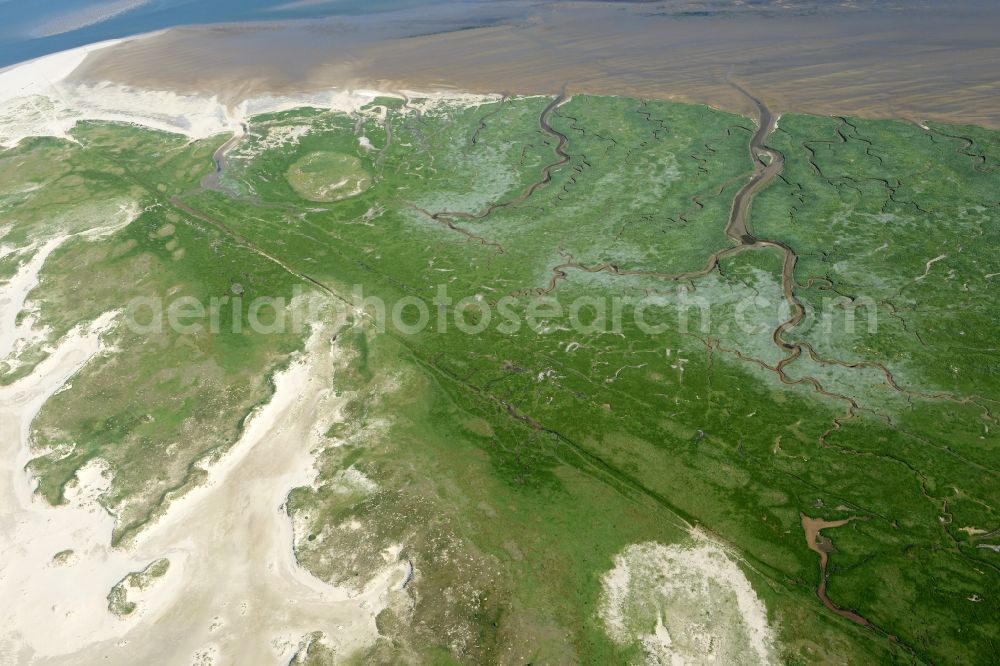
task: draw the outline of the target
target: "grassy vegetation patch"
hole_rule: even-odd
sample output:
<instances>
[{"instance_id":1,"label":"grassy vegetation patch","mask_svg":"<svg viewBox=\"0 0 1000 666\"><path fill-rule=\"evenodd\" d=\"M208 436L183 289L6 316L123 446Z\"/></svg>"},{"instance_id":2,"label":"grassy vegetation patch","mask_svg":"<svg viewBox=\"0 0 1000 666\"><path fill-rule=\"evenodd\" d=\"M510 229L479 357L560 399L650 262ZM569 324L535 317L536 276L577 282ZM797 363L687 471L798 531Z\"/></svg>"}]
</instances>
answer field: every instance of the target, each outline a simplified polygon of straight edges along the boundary
<instances>
[{"instance_id":1,"label":"grassy vegetation patch","mask_svg":"<svg viewBox=\"0 0 1000 666\"><path fill-rule=\"evenodd\" d=\"M169 559L162 558L152 562L141 571L130 573L113 587L108 596L108 610L119 618L124 618L135 612L138 607L136 603L129 599L129 594L148 590L159 579L166 575L170 565Z\"/></svg>"},{"instance_id":2,"label":"grassy vegetation patch","mask_svg":"<svg viewBox=\"0 0 1000 666\"><path fill-rule=\"evenodd\" d=\"M733 244L724 233L734 195L751 176L749 119L698 106L577 95L558 106L541 97L419 107L420 101L379 100L356 116L308 108L256 118L221 177L225 192L197 188L223 138L198 142L111 124L82 124L76 143L34 139L0 155L3 276L13 275L54 232L70 236L47 260L29 300L43 339L15 370L27 374L67 330L138 298L291 297L304 287L350 298L355 285L391 309L402 298L436 316L438 290L496 308L502 300L522 322L549 298L565 305L592 298L577 328L556 314L538 315L539 325L466 334L453 321L410 334L357 321L337 339L348 354L332 386L350 400L317 456L318 480L288 496L298 560L322 579L354 587L395 556L412 564L412 576L378 620L381 639L360 661L428 663L620 663L643 656L638 640L615 641L601 617L603 577L632 545L683 543L695 526L726 547L767 613L779 659L791 663L988 661L1000 630L985 619L997 613L998 366L995 339L998 228L995 131L798 115L785 115L769 143L785 155L784 171L754 199L750 229L773 244L708 260ZM105 502L118 518L117 539L140 528L172 495L198 481L200 465L236 442L245 416L271 394L267 378L302 346L303 332L255 333L244 315L221 314L219 332L111 333L110 353L93 361L42 409L33 429L38 490L55 503L78 468L100 457L114 480ZM802 514L825 520L863 518L829 531L829 599L879 626L871 631L824 606L816 596L820 565L803 532ZM661 601L638 593L632 636L656 636ZM126 200L138 206L136 219L106 236L87 238L86 231ZM619 328L594 325L613 297L623 299ZM655 299L640 326L634 299ZM317 660L329 656L321 640L304 651ZM798 259L787 267L783 245Z\"/></svg>"},{"instance_id":3,"label":"grassy vegetation patch","mask_svg":"<svg viewBox=\"0 0 1000 666\"><path fill-rule=\"evenodd\" d=\"M311 201L322 202L331 202L355 196L370 187L371 179L360 159L354 156L329 152L315 152L304 156L290 166L287 173L287 178L292 187L300 196Z\"/></svg>"}]
</instances>

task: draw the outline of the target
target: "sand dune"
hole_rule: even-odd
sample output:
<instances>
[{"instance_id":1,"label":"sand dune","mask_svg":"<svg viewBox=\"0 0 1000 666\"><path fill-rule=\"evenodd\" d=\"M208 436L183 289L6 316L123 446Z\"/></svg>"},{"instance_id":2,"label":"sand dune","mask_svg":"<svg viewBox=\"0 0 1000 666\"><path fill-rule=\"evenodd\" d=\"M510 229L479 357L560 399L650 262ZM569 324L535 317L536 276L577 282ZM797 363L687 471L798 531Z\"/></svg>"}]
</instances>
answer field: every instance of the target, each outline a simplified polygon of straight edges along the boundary
<instances>
[{"instance_id":1,"label":"sand dune","mask_svg":"<svg viewBox=\"0 0 1000 666\"><path fill-rule=\"evenodd\" d=\"M74 374L105 348L101 341L118 316L114 310L69 332L34 373L0 390L0 597L6 601L0 615L0 663L13 663L188 663L199 657L207 663L287 663L307 635L319 631L341 655L371 642L377 634L374 619L408 572L389 552L385 569L360 592L324 584L299 566L292 551L292 524L282 507L291 488L312 483L314 472L311 451L329 419L336 416L342 400L333 394L332 373L335 359L328 332L317 326L303 354L275 377L276 390L271 400L251 417L239 442L220 460L206 467L207 482L171 503L163 516L122 548L110 547L113 519L98 502L109 483L103 463L95 461L79 472L63 506L52 507L35 495L25 466L30 458L30 423L47 399L70 383ZM170 561L168 572L140 596L136 611L122 620L109 612L107 596L117 581L163 557ZM5 313L17 313L44 260L64 239L60 237L43 246L15 279L0 288ZM30 330L4 325L5 344L12 346Z\"/></svg>"}]
</instances>

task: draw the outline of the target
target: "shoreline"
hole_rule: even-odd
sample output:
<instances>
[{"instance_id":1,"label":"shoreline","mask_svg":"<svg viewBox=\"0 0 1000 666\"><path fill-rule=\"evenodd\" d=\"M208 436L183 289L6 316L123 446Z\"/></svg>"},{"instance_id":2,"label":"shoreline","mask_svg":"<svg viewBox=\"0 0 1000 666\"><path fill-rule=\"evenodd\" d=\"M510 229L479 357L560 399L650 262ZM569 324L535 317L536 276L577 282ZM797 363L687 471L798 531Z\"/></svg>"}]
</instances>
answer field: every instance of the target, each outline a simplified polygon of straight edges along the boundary
<instances>
[{"instance_id":1,"label":"shoreline","mask_svg":"<svg viewBox=\"0 0 1000 666\"><path fill-rule=\"evenodd\" d=\"M922 26L901 26L896 14L831 15L820 34L805 17L785 16L768 19L718 17L699 22L651 18L633 10L613 12L600 3L564 13L539 9L525 21L412 36L402 35L398 24L367 19L330 19L313 24L300 21L175 27L96 43L40 57L0 69L0 147L11 147L27 136L67 137L78 120L124 122L199 139L235 132L253 115L310 106L352 113L381 94L478 101L497 94L523 96L592 95L698 104L752 118L756 110L728 82L735 79L779 113L899 120L920 125L933 122L1000 129L1000 110L990 101L1000 94L1000 49L975 31L964 38L965 46L943 56L935 45L915 47L901 39ZM969 25L975 16L948 19ZM812 57L802 51L807 47L820 53ZM775 39L787 33L788 46ZM922 22L933 14L917 13Z\"/></svg>"},{"instance_id":2,"label":"shoreline","mask_svg":"<svg viewBox=\"0 0 1000 666\"><path fill-rule=\"evenodd\" d=\"M170 29L117 40L109 40L37 58L0 70L0 139L0 149L11 148L27 137L52 137L69 139L72 128L80 121L118 122L186 136L193 141L223 134L238 134L250 118L258 115L308 107L355 113L377 97L424 98L437 102L479 104L497 96L499 92L431 83L420 85L408 81L368 80L346 76L336 84L318 83L269 89L244 86L206 90L197 85L168 88L142 87L128 81L92 80L91 58L98 57L117 59L117 50L172 36ZM566 94L653 99L683 104L699 105L752 118L753 110L730 84L727 76L721 97L668 93L642 97L622 91L609 91L604 86L565 85ZM961 117L873 113L858 116L863 118L907 122L926 127L925 122L939 122L955 125L974 125L994 129L1000 126ZM526 97L558 94L529 85L510 85L503 94ZM831 117L850 115L841 110L782 110L779 114L798 113ZM50 105L44 109L39 105L39 97Z\"/></svg>"},{"instance_id":3,"label":"shoreline","mask_svg":"<svg viewBox=\"0 0 1000 666\"><path fill-rule=\"evenodd\" d=\"M132 40L115 40L77 48L28 61L0 71L0 90L9 91L6 96L0 95L0 150L14 147L26 138L47 137L70 139L70 132L77 123L85 121L118 122L185 136L194 141L229 133L239 134L253 116L310 107L354 114L378 97L417 98L446 103L477 104L495 97L454 90L417 91L405 89L383 90L350 86L333 86L285 92L263 91L252 96L235 97L209 91L144 88L109 81L75 82L72 76L92 54Z\"/></svg>"},{"instance_id":4,"label":"shoreline","mask_svg":"<svg viewBox=\"0 0 1000 666\"><path fill-rule=\"evenodd\" d=\"M56 83L69 90L82 87L109 97L90 100L106 117L116 112L114 92L124 90L164 93L143 108L172 109L163 97L184 101L211 99L232 110L254 99L317 99L330 92L418 90L436 94L601 95L701 104L751 117L756 110L727 83L736 79L778 113L926 121L1000 129L1000 47L992 28L1000 18L1000 8L962 4L950 9L873 4L850 11L724 11L705 16L686 16L658 3L560 2L542 5L512 0L478 9L448 5L377 13L177 25L62 51L0 69L0 101Z\"/></svg>"},{"instance_id":5,"label":"shoreline","mask_svg":"<svg viewBox=\"0 0 1000 666\"><path fill-rule=\"evenodd\" d=\"M636 10L614 12L600 3L564 13L539 9L525 21L402 37L395 27L373 27L372 22L339 20L316 24L243 24L174 28L93 54L69 79L86 85L104 81L140 88L215 95L228 104L259 96L300 94L333 88L527 95L586 94L704 104L750 117L755 109L727 83L730 78L741 82L778 113L929 121L1000 128L1000 110L993 102L1000 94L1000 48L980 17L916 12L903 21L891 11L829 16L820 26L805 16L784 16L771 19L720 17L698 21L644 16Z\"/></svg>"}]
</instances>

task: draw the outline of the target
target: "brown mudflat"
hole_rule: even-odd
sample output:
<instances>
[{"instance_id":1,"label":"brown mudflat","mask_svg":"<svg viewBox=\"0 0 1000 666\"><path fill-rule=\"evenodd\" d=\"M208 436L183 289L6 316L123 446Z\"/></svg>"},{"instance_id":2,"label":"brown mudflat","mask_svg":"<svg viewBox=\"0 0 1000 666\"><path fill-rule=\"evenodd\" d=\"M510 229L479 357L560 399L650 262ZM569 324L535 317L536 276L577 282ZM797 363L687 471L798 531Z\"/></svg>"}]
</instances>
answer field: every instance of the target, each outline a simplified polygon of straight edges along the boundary
<instances>
[{"instance_id":1,"label":"brown mudflat","mask_svg":"<svg viewBox=\"0 0 1000 666\"><path fill-rule=\"evenodd\" d=\"M825 538L820 534L820 530L841 527L858 518L852 517L846 519L831 521L810 517L804 514L800 514L803 528L805 534L808 547L820 555L820 582L816 592L819 598L825 606L837 614L863 626L871 626L870 622L865 618L852 610L841 608L830 600L826 593L827 583L827 567L829 554L833 549L832 541Z\"/></svg>"},{"instance_id":2,"label":"brown mudflat","mask_svg":"<svg viewBox=\"0 0 1000 666\"><path fill-rule=\"evenodd\" d=\"M486 23L490 26L456 30L462 16L406 23L405 16L340 18L319 23L178 29L93 54L76 78L113 81L144 87L212 92L234 101L258 94L307 90L331 86L426 90L441 89L532 94L577 93L611 94L704 103L748 114L754 109L727 81L727 76L739 81L778 113L800 112L932 120L1000 127L1000 44L995 37L1000 5L970 1L946 7L873 8L855 11L717 13L709 16L672 12L663 3L491 3L491 15L467 15L468 24Z\"/></svg>"}]
</instances>

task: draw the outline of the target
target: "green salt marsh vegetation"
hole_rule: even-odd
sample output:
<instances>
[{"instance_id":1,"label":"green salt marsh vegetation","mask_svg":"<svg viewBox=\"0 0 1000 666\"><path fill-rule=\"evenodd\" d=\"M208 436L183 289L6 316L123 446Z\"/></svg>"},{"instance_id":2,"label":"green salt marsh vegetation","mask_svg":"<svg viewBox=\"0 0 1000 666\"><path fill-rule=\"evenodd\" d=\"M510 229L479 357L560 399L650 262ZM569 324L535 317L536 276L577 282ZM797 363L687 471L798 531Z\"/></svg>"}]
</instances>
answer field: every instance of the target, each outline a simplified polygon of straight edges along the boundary
<instances>
[{"instance_id":1,"label":"green salt marsh vegetation","mask_svg":"<svg viewBox=\"0 0 1000 666\"><path fill-rule=\"evenodd\" d=\"M317 480L288 495L297 557L317 577L343 585L363 585L391 551L413 566L403 597L378 616L380 638L360 663L627 663L647 660L643 641L614 639L600 611L606 576L623 550L636 543L684 544L695 527L726 547L765 606L782 662L989 663L998 637L998 403L1000 395L996 340L1000 171L997 132L972 128L794 115L782 117L768 144L785 155L784 170L753 202L751 233L795 248L794 293L809 317L784 335L804 350L793 359L771 336L789 316L782 290L782 255L766 248L730 254L706 271L709 256L733 244L724 232L734 197L754 171L747 149L754 121L707 107L578 95L555 106L549 97L486 99L477 106L380 98L355 115L303 108L256 118L230 155L219 192L198 188L225 136L197 142L133 127L81 123L72 142L36 138L0 154L0 243L15 250L0 258L0 276L13 276L47 238L68 237L47 259L29 299L36 326L48 332L4 370L3 382L28 374L52 343L78 323L141 298L282 297L290 314L302 290L350 300L355 285L388 304L414 298L436 314L438 288L496 307L502 298L522 322L534 311L542 326L480 332L380 329L356 314L336 338L341 352L333 385L348 401L316 454ZM96 359L43 407L33 429L38 492L56 504L77 470L96 458L106 462L113 481L104 502L119 521L115 538L125 540L204 474L202 467L235 443L245 417L272 393L269 378L302 348L307 331L259 332L225 307L217 331L111 331L111 351ZM828 608L819 600L820 558L806 543L802 516L849 523L822 531L830 546L826 593L832 603L865 619L867 627ZM594 299L579 311L582 327L536 311L547 297L566 304ZM82 233L130 205L135 219L99 238ZM618 330L603 326L600 305L615 296L623 302ZM640 327L634 301L653 296L663 305L647 309ZM318 641L305 654L317 664L334 657ZM472 327L482 322L481 309L460 313Z\"/></svg>"}]
</instances>

